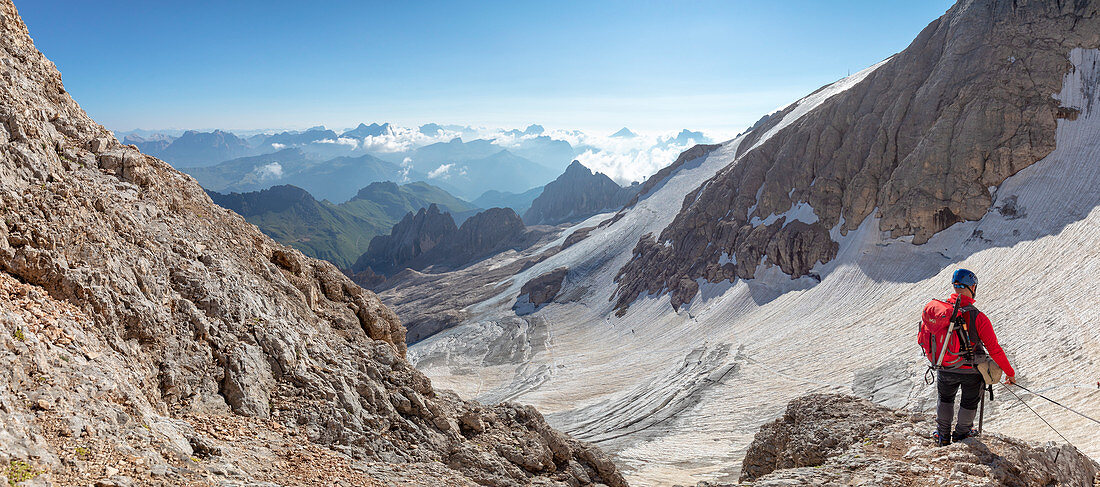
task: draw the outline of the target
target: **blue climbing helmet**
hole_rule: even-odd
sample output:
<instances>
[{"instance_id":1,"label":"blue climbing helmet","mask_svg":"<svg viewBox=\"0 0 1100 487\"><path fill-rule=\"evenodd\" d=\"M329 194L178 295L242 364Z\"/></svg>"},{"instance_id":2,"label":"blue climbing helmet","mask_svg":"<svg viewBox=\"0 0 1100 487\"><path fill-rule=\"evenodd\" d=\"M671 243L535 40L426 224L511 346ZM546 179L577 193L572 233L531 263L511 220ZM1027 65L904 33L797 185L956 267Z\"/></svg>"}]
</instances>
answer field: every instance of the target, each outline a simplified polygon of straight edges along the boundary
<instances>
[{"instance_id":1,"label":"blue climbing helmet","mask_svg":"<svg viewBox=\"0 0 1100 487\"><path fill-rule=\"evenodd\" d=\"M953 273L952 282L953 287L958 288L963 288L975 286L978 284L978 279L974 273L966 269L958 269Z\"/></svg>"}]
</instances>

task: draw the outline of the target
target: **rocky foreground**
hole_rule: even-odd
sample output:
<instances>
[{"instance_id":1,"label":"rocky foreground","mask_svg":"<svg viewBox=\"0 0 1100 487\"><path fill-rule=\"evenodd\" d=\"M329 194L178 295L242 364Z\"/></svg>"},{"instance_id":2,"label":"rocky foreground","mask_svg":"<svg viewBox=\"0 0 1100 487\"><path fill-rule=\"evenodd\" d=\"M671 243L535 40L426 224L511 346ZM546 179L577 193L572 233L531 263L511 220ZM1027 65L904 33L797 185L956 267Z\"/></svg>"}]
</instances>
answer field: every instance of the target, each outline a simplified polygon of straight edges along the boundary
<instances>
[{"instance_id":1,"label":"rocky foreground","mask_svg":"<svg viewBox=\"0 0 1100 487\"><path fill-rule=\"evenodd\" d=\"M11 0L0 0L0 474L13 485L282 485L626 485L613 463L598 449L551 429L535 409L513 404L485 406L437 389L405 359L405 327L375 295L352 283L335 267L274 242L238 215L215 205L194 180L117 139L89 118L65 90L58 70L36 49Z\"/></svg>"},{"instance_id":2,"label":"rocky foreground","mask_svg":"<svg viewBox=\"0 0 1100 487\"><path fill-rule=\"evenodd\" d=\"M944 447L934 446L929 436L934 427L932 416L892 410L855 397L835 394L814 394L791 401L783 417L760 428L742 465L741 483L759 486L832 485L917 486L1100 486L1100 466L1072 446L1030 443L990 432ZM703 483L712 487L722 484Z\"/></svg>"}]
</instances>

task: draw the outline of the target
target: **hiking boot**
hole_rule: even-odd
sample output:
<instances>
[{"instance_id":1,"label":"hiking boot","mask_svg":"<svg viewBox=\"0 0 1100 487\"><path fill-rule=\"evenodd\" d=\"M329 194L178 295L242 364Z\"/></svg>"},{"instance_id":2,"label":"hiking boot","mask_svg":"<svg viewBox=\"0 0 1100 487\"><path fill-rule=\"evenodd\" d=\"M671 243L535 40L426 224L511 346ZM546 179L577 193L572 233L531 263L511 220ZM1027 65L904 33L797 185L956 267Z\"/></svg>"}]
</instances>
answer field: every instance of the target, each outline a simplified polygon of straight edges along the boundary
<instances>
[{"instance_id":1,"label":"hiking boot","mask_svg":"<svg viewBox=\"0 0 1100 487\"><path fill-rule=\"evenodd\" d=\"M971 429L971 430L965 433L961 433L958 431L953 432L951 436L951 441L958 442L968 438L974 437L978 435L976 430Z\"/></svg>"},{"instance_id":2,"label":"hiking boot","mask_svg":"<svg viewBox=\"0 0 1100 487\"><path fill-rule=\"evenodd\" d=\"M947 446L951 444L951 437L940 434L938 430L932 433L932 437L937 444L937 446Z\"/></svg>"}]
</instances>

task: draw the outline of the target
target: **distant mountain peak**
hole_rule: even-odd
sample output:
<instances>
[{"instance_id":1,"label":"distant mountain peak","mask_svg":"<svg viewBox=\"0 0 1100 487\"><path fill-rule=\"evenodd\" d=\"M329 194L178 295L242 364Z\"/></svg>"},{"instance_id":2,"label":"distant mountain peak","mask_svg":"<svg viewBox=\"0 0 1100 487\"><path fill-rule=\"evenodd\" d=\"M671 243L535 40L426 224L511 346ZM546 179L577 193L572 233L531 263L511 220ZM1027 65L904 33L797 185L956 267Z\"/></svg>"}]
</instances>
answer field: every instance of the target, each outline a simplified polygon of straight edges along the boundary
<instances>
[{"instance_id":1,"label":"distant mountain peak","mask_svg":"<svg viewBox=\"0 0 1100 487\"><path fill-rule=\"evenodd\" d=\"M637 136L637 134L633 132L626 127L624 127L617 132L611 135L611 137L624 138L632 138Z\"/></svg>"},{"instance_id":2,"label":"distant mountain peak","mask_svg":"<svg viewBox=\"0 0 1100 487\"><path fill-rule=\"evenodd\" d=\"M638 190L637 185L626 188L620 186L604 174L592 170L575 159L559 177L545 186L541 194L532 202L531 206L525 213L523 219L526 224L556 224L568 221L578 221L599 212L621 208Z\"/></svg>"},{"instance_id":3,"label":"distant mountain peak","mask_svg":"<svg viewBox=\"0 0 1100 487\"><path fill-rule=\"evenodd\" d=\"M372 123L369 125L361 122L353 129L348 130L342 133L340 137L349 138L362 138L370 136L378 136L392 133L392 129L389 123L384 123L380 124L376 123Z\"/></svg>"},{"instance_id":4,"label":"distant mountain peak","mask_svg":"<svg viewBox=\"0 0 1100 487\"><path fill-rule=\"evenodd\" d=\"M593 171L578 160L573 160L570 164L566 169L565 174L575 174L592 175L595 173Z\"/></svg>"}]
</instances>

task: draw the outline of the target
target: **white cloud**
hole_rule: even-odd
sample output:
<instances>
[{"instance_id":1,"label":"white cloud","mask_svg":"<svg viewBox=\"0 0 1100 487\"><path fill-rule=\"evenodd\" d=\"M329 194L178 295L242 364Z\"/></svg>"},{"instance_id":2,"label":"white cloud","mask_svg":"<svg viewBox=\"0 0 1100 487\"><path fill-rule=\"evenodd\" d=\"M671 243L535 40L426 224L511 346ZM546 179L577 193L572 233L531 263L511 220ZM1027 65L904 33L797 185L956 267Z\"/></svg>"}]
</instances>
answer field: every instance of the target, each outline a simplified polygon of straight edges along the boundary
<instances>
[{"instance_id":1,"label":"white cloud","mask_svg":"<svg viewBox=\"0 0 1100 487\"><path fill-rule=\"evenodd\" d=\"M368 136L361 139L346 137L317 141L323 144L340 145L361 153L392 154L410 153L417 148L435 143L446 142L460 136L465 143L478 138L490 140L495 145L508 150L518 149L535 137L544 136L569 142L579 154L575 157L591 169L606 174L617 182L624 185L643 180L674 161L678 154L702 140L680 141L676 139L678 132L661 133L657 134L638 132L639 136L628 138L610 137L611 131L595 135L578 130L550 129L539 135L516 134L500 128L470 127L459 130L442 129L437 134L430 136L421 133L418 129L391 125L389 130L379 136ZM432 178L445 178L461 174L462 168L448 163L431 171L428 176ZM407 156L400 165L401 169L398 176L402 182L409 182L413 162ZM277 150L287 147L281 144L272 144Z\"/></svg>"},{"instance_id":2,"label":"white cloud","mask_svg":"<svg viewBox=\"0 0 1100 487\"><path fill-rule=\"evenodd\" d=\"M281 150L287 146L285 144L277 143L272 143L271 146L276 150Z\"/></svg>"},{"instance_id":3,"label":"white cloud","mask_svg":"<svg viewBox=\"0 0 1100 487\"><path fill-rule=\"evenodd\" d=\"M555 130L548 133L552 138L567 141L576 149L583 151L574 158L594 171L604 173L620 184L626 185L636 181L642 181L662 168L671 164L681 152L700 142L692 140L682 144L675 140L676 134L640 134L636 137L626 138L610 137L610 135L592 135L576 130Z\"/></svg>"},{"instance_id":4,"label":"white cloud","mask_svg":"<svg viewBox=\"0 0 1100 487\"><path fill-rule=\"evenodd\" d=\"M271 180L276 180L281 178L284 175L283 168L279 162L270 162L272 163L257 167L254 171L260 181Z\"/></svg>"},{"instance_id":5,"label":"white cloud","mask_svg":"<svg viewBox=\"0 0 1100 487\"><path fill-rule=\"evenodd\" d=\"M412 158L408 157L405 157L400 165L401 169L399 173L399 182L406 183L410 181L409 173L411 169Z\"/></svg>"},{"instance_id":6,"label":"white cloud","mask_svg":"<svg viewBox=\"0 0 1100 487\"><path fill-rule=\"evenodd\" d=\"M328 144L343 145L349 147L353 150L357 149L360 143L358 139L347 137L340 137L334 140L332 139L323 139L316 142L319 143L324 144Z\"/></svg>"},{"instance_id":7,"label":"white cloud","mask_svg":"<svg viewBox=\"0 0 1100 487\"><path fill-rule=\"evenodd\" d=\"M428 173L428 177L432 179L441 178L445 179L449 176L449 172L454 165L455 164L443 164Z\"/></svg>"}]
</instances>

